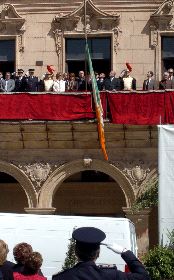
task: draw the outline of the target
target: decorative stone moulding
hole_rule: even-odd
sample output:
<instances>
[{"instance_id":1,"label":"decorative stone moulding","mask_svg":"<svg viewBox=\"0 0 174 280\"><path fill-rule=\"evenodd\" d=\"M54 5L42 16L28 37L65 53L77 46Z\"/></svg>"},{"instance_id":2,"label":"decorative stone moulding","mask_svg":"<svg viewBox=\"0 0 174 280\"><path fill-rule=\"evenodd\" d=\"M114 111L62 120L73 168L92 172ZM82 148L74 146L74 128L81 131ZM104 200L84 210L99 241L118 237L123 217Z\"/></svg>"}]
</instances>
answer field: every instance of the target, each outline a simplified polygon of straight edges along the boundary
<instances>
[{"instance_id":1,"label":"decorative stone moulding","mask_svg":"<svg viewBox=\"0 0 174 280\"><path fill-rule=\"evenodd\" d=\"M20 168L23 170L33 183L36 189L39 190L44 182L45 182L48 177L48 176L51 172L51 167L49 163L32 163L34 164L19 165L19 169Z\"/></svg>"},{"instance_id":2,"label":"decorative stone moulding","mask_svg":"<svg viewBox=\"0 0 174 280\"><path fill-rule=\"evenodd\" d=\"M158 44L158 33L161 31L170 31L174 30L173 13L174 1L172 0L165 0L159 7L150 17L150 42L152 47L156 47Z\"/></svg>"},{"instance_id":3,"label":"decorative stone moulding","mask_svg":"<svg viewBox=\"0 0 174 280\"><path fill-rule=\"evenodd\" d=\"M114 42L114 49L116 53L118 48L119 43L118 38L121 31L118 26L120 21L120 15L116 13L112 13L112 14L104 12L99 9L95 6L91 0L86 0L86 7L84 5L84 1L79 8L69 14L65 14L61 13L57 14L53 20L53 32L55 36L56 49L59 56L62 51L62 40L65 35L76 34L84 34L85 30L85 23L84 12L86 8L86 33L90 34L100 34L107 33L113 34Z\"/></svg>"},{"instance_id":4,"label":"decorative stone moulding","mask_svg":"<svg viewBox=\"0 0 174 280\"><path fill-rule=\"evenodd\" d=\"M136 189L139 188L139 187L144 180L146 179L147 175L150 171L150 169L149 168L145 169L140 166L136 166L132 168L125 168L123 171L125 174L131 181Z\"/></svg>"},{"instance_id":5,"label":"decorative stone moulding","mask_svg":"<svg viewBox=\"0 0 174 280\"><path fill-rule=\"evenodd\" d=\"M12 4L4 4L6 5L2 5L0 9L0 32L4 34L8 34L13 35L18 34L22 32L24 32L24 27L25 19L20 16L17 12Z\"/></svg>"}]
</instances>

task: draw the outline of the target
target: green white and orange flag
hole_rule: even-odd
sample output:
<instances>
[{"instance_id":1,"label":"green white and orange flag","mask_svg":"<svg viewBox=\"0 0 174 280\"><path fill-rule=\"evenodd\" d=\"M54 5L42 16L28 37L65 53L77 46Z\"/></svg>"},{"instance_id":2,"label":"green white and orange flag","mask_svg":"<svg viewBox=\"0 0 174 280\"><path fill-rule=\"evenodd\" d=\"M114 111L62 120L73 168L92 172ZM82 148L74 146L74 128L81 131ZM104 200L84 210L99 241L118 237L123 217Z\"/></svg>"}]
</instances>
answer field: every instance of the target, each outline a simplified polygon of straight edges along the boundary
<instances>
[{"instance_id":1,"label":"green white and orange flag","mask_svg":"<svg viewBox=\"0 0 174 280\"><path fill-rule=\"evenodd\" d=\"M100 97L100 92L99 92L95 76L92 63L91 57L88 45L86 42L86 58L88 63L90 75L91 76L92 86L93 97L95 105L96 114L98 125L98 131L100 144L102 151L104 155L105 160L108 160L108 157L105 144L104 126L103 115L103 110Z\"/></svg>"}]
</instances>

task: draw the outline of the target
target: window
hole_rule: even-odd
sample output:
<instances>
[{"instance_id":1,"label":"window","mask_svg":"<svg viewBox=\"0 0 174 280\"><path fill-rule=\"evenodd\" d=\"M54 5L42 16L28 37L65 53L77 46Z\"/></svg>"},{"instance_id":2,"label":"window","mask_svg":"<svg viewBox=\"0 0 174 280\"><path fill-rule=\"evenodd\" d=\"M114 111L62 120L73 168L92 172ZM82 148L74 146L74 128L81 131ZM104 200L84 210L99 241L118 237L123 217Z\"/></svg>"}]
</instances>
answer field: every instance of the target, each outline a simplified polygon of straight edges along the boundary
<instances>
[{"instance_id":1,"label":"window","mask_svg":"<svg viewBox=\"0 0 174 280\"><path fill-rule=\"evenodd\" d=\"M9 72L14 72L15 68L15 40L0 40L0 71L2 71L4 73L8 71Z\"/></svg>"},{"instance_id":2,"label":"window","mask_svg":"<svg viewBox=\"0 0 174 280\"><path fill-rule=\"evenodd\" d=\"M109 37L103 37L99 38L88 38L88 43L90 51L93 64L94 71L101 72L109 73L109 72L111 68L111 38ZM85 70L85 39L75 38L67 38L66 41L66 59L67 71L69 72L73 72L77 74L79 70Z\"/></svg>"},{"instance_id":3,"label":"window","mask_svg":"<svg viewBox=\"0 0 174 280\"><path fill-rule=\"evenodd\" d=\"M161 51L162 55L162 72L163 72L169 69L170 68L174 68L174 37L164 36L162 38L162 53Z\"/></svg>"}]
</instances>

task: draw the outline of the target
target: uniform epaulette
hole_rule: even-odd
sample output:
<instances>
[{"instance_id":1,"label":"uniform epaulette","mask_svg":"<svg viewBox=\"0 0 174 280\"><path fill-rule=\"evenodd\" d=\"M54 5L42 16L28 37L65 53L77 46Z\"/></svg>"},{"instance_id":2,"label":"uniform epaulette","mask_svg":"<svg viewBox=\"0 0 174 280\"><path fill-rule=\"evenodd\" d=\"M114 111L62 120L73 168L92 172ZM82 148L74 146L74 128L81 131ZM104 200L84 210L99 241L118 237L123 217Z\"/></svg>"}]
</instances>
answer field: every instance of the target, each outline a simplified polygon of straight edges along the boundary
<instances>
[{"instance_id":1,"label":"uniform epaulette","mask_svg":"<svg viewBox=\"0 0 174 280\"><path fill-rule=\"evenodd\" d=\"M68 268L66 269L65 269L53 275L52 277L56 277L57 276L65 273L65 272L70 270L71 268L70 269Z\"/></svg>"},{"instance_id":2,"label":"uniform epaulette","mask_svg":"<svg viewBox=\"0 0 174 280\"><path fill-rule=\"evenodd\" d=\"M111 268L116 268L118 267L114 264L100 264L102 265L97 265L98 268L106 269L110 268L113 269Z\"/></svg>"}]
</instances>

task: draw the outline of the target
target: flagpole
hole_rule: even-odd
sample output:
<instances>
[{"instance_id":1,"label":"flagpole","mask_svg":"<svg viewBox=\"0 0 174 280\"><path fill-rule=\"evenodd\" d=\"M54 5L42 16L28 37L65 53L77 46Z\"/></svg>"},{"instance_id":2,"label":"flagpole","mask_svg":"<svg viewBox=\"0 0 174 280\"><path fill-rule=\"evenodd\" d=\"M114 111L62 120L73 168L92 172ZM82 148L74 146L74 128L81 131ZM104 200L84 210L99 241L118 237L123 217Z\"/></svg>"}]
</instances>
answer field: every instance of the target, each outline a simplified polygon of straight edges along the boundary
<instances>
[{"instance_id":1,"label":"flagpole","mask_svg":"<svg viewBox=\"0 0 174 280\"><path fill-rule=\"evenodd\" d=\"M87 40L87 36L86 21L86 1L88 0L84 0L84 28L85 42L85 88L87 92L87 57L86 50Z\"/></svg>"}]
</instances>

